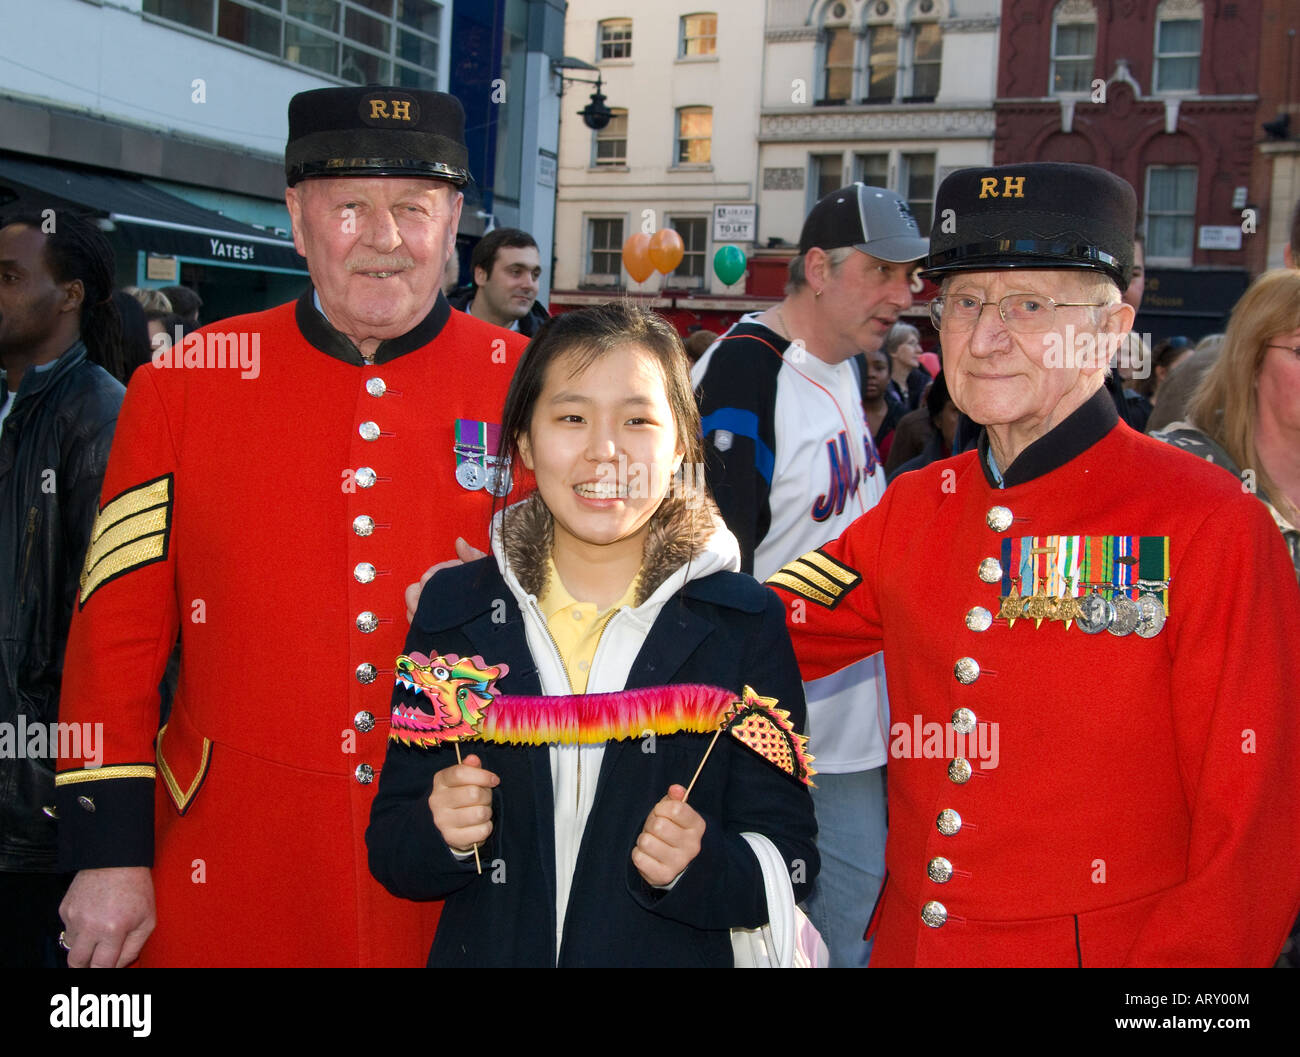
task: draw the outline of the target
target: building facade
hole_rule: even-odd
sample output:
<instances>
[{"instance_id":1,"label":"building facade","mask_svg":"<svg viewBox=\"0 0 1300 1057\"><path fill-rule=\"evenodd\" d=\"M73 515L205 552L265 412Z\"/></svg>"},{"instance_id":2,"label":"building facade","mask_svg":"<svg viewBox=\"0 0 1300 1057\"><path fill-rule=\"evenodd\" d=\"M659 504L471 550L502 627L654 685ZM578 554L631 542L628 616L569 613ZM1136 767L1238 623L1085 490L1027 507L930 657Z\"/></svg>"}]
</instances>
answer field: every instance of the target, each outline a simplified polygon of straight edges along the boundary
<instances>
[{"instance_id":1,"label":"building facade","mask_svg":"<svg viewBox=\"0 0 1300 1057\"><path fill-rule=\"evenodd\" d=\"M1146 257L1146 295L1135 327L1157 339L1179 333L1195 338L1220 328L1265 250L1246 210L1260 208L1252 199L1252 171L1256 158L1260 5L1219 0L1154 0L1138 3L1109 0L1003 0L995 162L1064 161L1094 164L1124 177L1135 188Z\"/></svg>"},{"instance_id":2,"label":"building facade","mask_svg":"<svg viewBox=\"0 0 1300 1057\"><path fill-rule=\"evenodd\" d=\"M469 113L474 185L469 191L461 233L470 241L493 222L495 207L511 222L532 225L531 210L541 210L544 231L550 232L552 196L535 194L538 151L554 149L555 105L546 58L532 54L548 41L558 54L563 14L560 0L483 0L454 5L448 0L120 0L112 4L80 0L0 0L0 96L0 206L51 205L84 207L99 216L118 257L118 283L155 287L180 282L200 290L206 320L284 302L302 290L307 270L290 243L283 164L288 99L300 91L349 83L456 91L452 69L468 86L460 93Z\"/></svg>"}]
</instances>

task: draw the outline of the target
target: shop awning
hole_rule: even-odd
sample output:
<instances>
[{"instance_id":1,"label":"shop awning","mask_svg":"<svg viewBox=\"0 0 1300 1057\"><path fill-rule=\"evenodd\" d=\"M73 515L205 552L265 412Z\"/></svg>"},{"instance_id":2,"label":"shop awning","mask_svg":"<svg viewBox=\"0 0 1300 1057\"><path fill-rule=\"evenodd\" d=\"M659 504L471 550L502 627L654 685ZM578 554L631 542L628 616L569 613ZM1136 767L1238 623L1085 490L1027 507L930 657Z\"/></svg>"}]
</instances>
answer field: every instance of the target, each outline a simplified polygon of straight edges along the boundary
<instances>
[{"instance_id":1,"label":"shop awning","mask_svg":"<svg viewBox=\"0 0 1300 1057\"><path fill-rule=\"evenodd\" d=\"M306 272L306 263L296 252L291 241L194 204L136 178L33 161L9 155L0 155L0 201L16 195L18 200L6 208L36 208L76 206L112 222L117 236L128 248L162 256L179 256L252 268L276 268Z\"/></svg>"}]
</instances>

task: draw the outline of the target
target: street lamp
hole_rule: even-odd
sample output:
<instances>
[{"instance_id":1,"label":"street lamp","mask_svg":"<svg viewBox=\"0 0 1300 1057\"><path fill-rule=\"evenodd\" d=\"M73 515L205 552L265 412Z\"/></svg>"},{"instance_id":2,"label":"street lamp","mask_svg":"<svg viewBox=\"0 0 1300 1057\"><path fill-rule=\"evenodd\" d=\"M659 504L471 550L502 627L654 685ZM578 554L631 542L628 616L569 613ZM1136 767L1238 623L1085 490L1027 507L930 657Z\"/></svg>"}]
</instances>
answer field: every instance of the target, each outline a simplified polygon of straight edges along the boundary
<instances>
[{"instance_id":1,"label":"street lamp","mask_svg":"<svg viewBox=\"0 0 1300 1057\"><path fill-rule=\"evenodd\" d=\"M595 86L587 106L578 112L587 127L597 132L606 128L612 118L612 112L606 104L606 97L602 92L602 79L598 68L580 59L566 56L552 61L552 70L560 76L561 86L558 94L562 94L564 83L581 83ZM597 72L597 77L594 81L584 78L565 76L564 70L587 70Z\"/></svg>"}]
</instances>

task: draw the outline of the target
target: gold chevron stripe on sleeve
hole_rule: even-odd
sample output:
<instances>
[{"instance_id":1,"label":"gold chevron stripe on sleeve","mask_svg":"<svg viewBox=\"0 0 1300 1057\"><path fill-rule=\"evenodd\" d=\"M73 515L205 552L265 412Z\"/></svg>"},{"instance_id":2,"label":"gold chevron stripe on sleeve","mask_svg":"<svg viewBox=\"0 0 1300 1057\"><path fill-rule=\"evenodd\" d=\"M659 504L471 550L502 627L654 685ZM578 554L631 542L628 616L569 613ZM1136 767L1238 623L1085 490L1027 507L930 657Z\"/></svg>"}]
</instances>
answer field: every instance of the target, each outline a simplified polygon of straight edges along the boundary
<instances>
[{"instance_id":1,"label":"gold chevron stripe on sleeve","mask_svg":"<svg viewBox=\"0 0 1300 1057\"><path fill-rule=\"evenodd\" d=\"M782 570L769 577L767 583L782 586L794 593L831 609L838 599L821 591L804 581Z\"/></svg>"},{"instance_id":2,"label":"gold chevron stripe on sleeve","mask_svg":"<svg viewBox=\"0 0 1300 1057\"><path fill-rule=\"evenodd\" d=\"M152 779L156 777L156 769L154 765L134 764L76 770L57 774L55 780L56 786L61 786L104 779L135 778L145 778Z\"/></svg>"},{"instance_id":3,"label":"gold chevron stripe on sleeve","mask_svg":"<svg viewBox=\"0 0 1300 1057\"><path fill-rule=\"evenodd\" d=\"M172 515L173 477L169 474L122 493L103 507L96 519L82 572L79 605L83 606L96 590L112 579L136 568L164 559L166 555Z\"/></svg>"},{"instance_id":4,"label":"gold chevron stripe on sleeve","mask_svg":"<svg viewBox=\"0 0 1300 1057\"><path fill-rule=\"evenodd\" d=\"M795 574L829 594L837 597L843 590L842 586L822 575L814 566L803 559L798 559L787 564L783 569L788 573Z\"/></svg>"},{"instance_id":5,"label":"gold chevron stripe on sleeve","mask_svg":"<svg viewBox=\"0 0 1300 1057\"><path fill-rule=\"evenodd\" d=\"M802 556L799 560L813 564L848 587L856 586L861 580L861 575L847 566L831 558L819 550L814 550Z\"/></svg>"}]
</instances>

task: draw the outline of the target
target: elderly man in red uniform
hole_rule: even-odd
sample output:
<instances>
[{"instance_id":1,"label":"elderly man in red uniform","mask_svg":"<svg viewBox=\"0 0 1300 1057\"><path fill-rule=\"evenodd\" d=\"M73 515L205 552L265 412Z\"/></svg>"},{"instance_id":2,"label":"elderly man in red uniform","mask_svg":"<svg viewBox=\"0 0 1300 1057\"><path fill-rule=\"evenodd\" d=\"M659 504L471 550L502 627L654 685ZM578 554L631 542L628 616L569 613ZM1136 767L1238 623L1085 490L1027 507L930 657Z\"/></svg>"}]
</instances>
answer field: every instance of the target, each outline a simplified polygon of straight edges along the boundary
<instances>
[{"instance_id":1,"label":"elderly man in red uniform","mask_svg":"<svg viewBox=\"0 0 1300 1057\"><path fill-rule=\"evenodd\" d=\"M1134 309L1120 301L1132 259L1135 201L1127 183L1093 167L1043 163L957 171L938 190L927 275L943 281L932 307L954 403L986 428L976 450L898 478L879 504L832 543L787 565L768 582L790 602L790 628L805 678L818 678L888 645L892 710L887 880L873 917L874 966L1115 966L1270 965L1300 904L1300 836L1290 822L1300 805L1293 764L1300 752L1299 592L1282 542L1263 504L1227 476L1122 425L1102 384L1113 341L1131 328Z\"/></svg>"},{"instance_id":2,"label":"elderly man in red uniform","mask_svg":"<svg viewBox=\"0 0 1300 1057\"><path fill-rule=\"evenodd\" d=\"M431 554L452 558L457 535L483 542L494 497L510 490L509 468L495 463L495 425L523 338L451 311L440 291L468 179L463 110L451 95L384 88L336 88L299 94L290 102L286 201L313 284L298 302L210 326L135 374L123 407L85 567L65 665L63 720L102 724L103 765L60 759L57 792L62 868L79 871L61 909L71 965L258 965L422 965L436 924L436 905L418 908L389 896L369 875L363 838L388 732L387 687L405 635L401 592ZM174 708L160 731L157 686L180 628L183 654Z\"/></svg>"}]
</instances>

